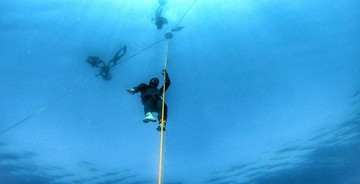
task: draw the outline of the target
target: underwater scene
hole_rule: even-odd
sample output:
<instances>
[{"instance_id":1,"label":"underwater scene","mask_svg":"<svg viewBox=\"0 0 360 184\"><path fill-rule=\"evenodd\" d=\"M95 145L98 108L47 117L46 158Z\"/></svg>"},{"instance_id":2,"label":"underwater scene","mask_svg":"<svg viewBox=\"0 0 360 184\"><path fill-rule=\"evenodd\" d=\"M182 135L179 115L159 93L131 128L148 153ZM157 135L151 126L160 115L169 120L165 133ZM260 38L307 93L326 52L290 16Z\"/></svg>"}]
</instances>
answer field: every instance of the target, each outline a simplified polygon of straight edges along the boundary
<instances>
[{"instance_id":1,"label":"underwater scene","mask_svg":"<svg viewBox=\"0 0 360 184\"><path fill-rule=\"evenodd\" d=\"M0 0L0 47L1 61L0 84L0 184L227 184L360 184L360 1L356 0L225 0Z\"/></svg>"}]
</instances>

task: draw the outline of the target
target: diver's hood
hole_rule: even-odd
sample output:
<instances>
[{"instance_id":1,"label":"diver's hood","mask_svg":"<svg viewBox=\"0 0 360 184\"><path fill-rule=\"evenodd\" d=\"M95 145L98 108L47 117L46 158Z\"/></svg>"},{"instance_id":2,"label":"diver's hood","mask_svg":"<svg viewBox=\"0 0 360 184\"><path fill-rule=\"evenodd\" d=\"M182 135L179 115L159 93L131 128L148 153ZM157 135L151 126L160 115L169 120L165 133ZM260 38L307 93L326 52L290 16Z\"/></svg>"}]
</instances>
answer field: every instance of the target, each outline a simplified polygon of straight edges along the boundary
<instances>
[{"instance_id":1,"label":"diver's hood","mask_svg":"<svg viewBox=\"0 0 360 184\"><path fill-rule=\"evenodd\" d=\"M152 78L149 83L149 85L154 87L158 87L159 83L159 79L157 78Z\"/></svg>"}]
</instances>

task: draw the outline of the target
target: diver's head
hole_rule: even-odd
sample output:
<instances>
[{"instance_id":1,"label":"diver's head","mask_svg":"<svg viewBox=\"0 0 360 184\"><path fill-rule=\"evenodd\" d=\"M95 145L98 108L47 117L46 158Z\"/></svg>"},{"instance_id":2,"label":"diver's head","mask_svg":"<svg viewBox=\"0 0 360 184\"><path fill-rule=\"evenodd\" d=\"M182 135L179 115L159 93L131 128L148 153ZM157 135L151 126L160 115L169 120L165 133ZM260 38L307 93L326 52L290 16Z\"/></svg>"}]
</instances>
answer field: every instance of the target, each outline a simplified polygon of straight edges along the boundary
<instances>
[{"instance_id":1,"label":"diver's head","mask_svg":"<svg viewBox=\"0 0 360 184\"><path fill-rule=\"evenodd\" d=\"M157 27L157 29L162 29L163 25L168 23L167 19L164 17L156 17L155 20L155 24Z\"/></svg>"},{"instance_id":2,"label":"diver's head","mask_svg":"<svg viewBox=\"0 0 360 184\"><path fill-rule=\"evenodd\" d=\"M152 87L157 87L159 84L159 79L157 78L152 78L149 83L149 85L154 86Z\"/></svg>"},{"instance_id":3,"label":"diver's head","mask_svg":"<svg viewBox=\"0 0 360 184\"><path fill-rule=\"evenodd\" d=\"M161 22L156 22L155 24L157 27L157 29L162 29L163 23Z\"/></svg>"}]
</instances>

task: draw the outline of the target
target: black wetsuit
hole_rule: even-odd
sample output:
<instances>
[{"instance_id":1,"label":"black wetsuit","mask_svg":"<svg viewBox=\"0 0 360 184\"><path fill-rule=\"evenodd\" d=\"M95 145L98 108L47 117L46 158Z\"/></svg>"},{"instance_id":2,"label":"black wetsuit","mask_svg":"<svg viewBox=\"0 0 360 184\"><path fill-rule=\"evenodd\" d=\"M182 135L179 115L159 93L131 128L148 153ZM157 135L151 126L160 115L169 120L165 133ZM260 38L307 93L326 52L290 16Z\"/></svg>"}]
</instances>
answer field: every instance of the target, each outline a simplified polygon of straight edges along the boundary
<instances>
[{"instance_id":1,"label":"black wetsuit","mask_svg":"<svg viewBox=\"0 0 360 184\"><path fill-rule=\"evenodd\" d=\"M165 83L160 89L157 89L157 86L148 85L143 83L134 88L135 92L135 93L140 92L141 94L141 99L142 103L144 106L144 112L145 114L149 112L157 112L158 114L158 120L162 119L161 118L162 110L162 99L163 89L165 84L165 92L167 90L170 85L170 80L168 75L166 72L166 81ZM168 105L164 104L164 119L166 122L167 118L167 106Z\"/></svg>"}]
</instances>

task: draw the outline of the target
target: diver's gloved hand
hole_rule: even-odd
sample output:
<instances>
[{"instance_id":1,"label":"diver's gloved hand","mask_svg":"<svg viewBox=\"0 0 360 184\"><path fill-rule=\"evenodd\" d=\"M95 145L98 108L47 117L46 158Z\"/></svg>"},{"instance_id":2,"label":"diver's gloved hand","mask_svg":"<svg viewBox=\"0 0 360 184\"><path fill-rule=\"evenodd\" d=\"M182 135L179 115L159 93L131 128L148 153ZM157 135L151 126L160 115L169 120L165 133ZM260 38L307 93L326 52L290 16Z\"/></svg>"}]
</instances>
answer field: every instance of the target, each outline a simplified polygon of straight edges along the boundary
<instances>
[{"instance_id":1,"label":"diver's gloved hand","mask_svg":"<svg viewBox=\"0 0 360 184\"><path fill-rule=\"evenodd\" d=\"M167 73L166 69L163 69L162 71L162 75L166 75L165 74L167 75Z\"/></svg>"},{"instance_id":2,"label":"diver's gloved hand","mask_svg":"<svg viewBox=\"0 0 360 184\"><path fill-rule=\"evenodd\" d=\"M131 89L127 89L127 92L130 94L134 95L135 91L135 89L133 88L129 88Z\"/></svg>"}]
</instances>

